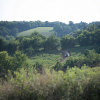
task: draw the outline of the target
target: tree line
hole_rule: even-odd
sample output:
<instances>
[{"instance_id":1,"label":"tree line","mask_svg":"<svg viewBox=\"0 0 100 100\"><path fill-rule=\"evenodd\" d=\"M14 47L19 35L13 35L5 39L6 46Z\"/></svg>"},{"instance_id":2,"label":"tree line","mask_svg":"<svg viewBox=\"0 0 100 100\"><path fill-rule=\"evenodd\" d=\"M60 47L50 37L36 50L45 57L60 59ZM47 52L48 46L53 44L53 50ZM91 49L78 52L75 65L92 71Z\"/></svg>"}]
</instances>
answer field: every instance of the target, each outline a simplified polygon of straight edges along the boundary
<instances>
[{"instance_id":1,"label":"tree line","mask_svg":"<svg viewBox=\"0 0 100 100\"><path fill-rule=\"evenodd\" d=\"M6 21L0 21L0 37L5 38L7 40L9 40L16 37L16 34L19 32L25 31L33 28L40 27L53 27L56 23L57 22L52 22L44 21L46 22L36 21L29 21L31 22L23 21L14 21L10 22Z\"/></svg>"},{"instance_id":2,"label":"tree line","mask_svg":"<svg viewBox=\"0 0 100 100\"><path fill-rule=\"evenodd\" d=\"M56 49L61 46L62 49L65 49L74 47L78 45L81 46L97 45L99 45L100 41L100 29L99 29L94 25L96 24L92 24L89 28L88 26L85 30L79 30L75 31L75 34L74 32L73 36L64 35L61 39L58 37L56 37L53 33L50 37L46 37L40 34L36 31L32 33L30 34L32 35L24 36L16 37L16 39L12 39L7 43L5 42L7 41L1 38L0 39L0 51L5 50L7 50L10 54L10 52L12 53L16 51L16 50L20 50L26 52L32 52L37 50L41 48L43 48L45 50L52 50Z\"/></svg>"},{"instance_id":3,"label":"tree line","mask_svg":"<svg viewBox=\"0 0 100 100\"><path fill-rule=\"evenodd\" d=\"M22 51L31 55L31 53L41 48L43 48L45 50L53 50L58 48L60 39L56 37L56 36L52 34L50 37L46 37L40 34L36 31L32 32L34 33L30 33L32 34L28 36L22 36L18 37L14 40L10 40L8 44L6 44L6 41L1 38L0 41L0 48L1 46L0 51L6 50L7 51L9 52L7 53L15 53L16 50Z\"/></svg>"},{"instance_id":4,"label":"tree line","mask_svg":"<svg viewBox=\"0 0 100 100\"><path fill-rule=\"evenodd\" d=\"M61 45L62 49L66 49L70 47L75 47L75 45L85 46L94 45L99 45L100 41L100 29L99 29L94 25L96 24L92 24L89 28L88 26L85 30L78 30L72 35L74 36L70 36L64 35L61 40Z\"/></svg>"},{"instance_id":5,"label":"tree line","mask_svg":"<svg viewBox=\"0 0 100 100\"><path fill-rule=\"evenodd\" d=\"M64 34L65 35L66 35L70 34L68 35L73 35L76 30L83 30L90 26L91 24L95 24L97 28L99 28L100 30L100 22L93 22L88 24L88 23L80 21L82 22L78 23L75 23L75 24L71 21L70 20L68 24L63 23L58 21L52 22L44 21L46 22L38 21L28 21L30 22L24 21L14 21L10 22L6 21L0 21L0 37L7 39L5 40L9 40L15 38L16 38L16 34L19 32L25 31L33 28L40 27L53 27L54 34L58 37L62 38Z\"/></svg>"}]
</instances>

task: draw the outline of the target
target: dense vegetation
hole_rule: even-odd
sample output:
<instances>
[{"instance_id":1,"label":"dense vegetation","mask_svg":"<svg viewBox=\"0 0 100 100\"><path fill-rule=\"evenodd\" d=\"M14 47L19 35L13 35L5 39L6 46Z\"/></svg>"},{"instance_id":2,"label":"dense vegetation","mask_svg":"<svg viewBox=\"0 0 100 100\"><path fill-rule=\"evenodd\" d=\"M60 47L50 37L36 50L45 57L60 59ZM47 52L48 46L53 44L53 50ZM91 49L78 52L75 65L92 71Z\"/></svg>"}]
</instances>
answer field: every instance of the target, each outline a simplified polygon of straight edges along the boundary
<instances>
[{"instance_id":1,"label":"dense vegetation","mask_svg":"<svg viewBox=\"0 0 100 100\"><path fill-rule=\"evenodd\" d=\"M92 25L84 30L78 30L72 35L74 36L63 36L61 40L61 45L63 49L65 49L69 47L75 47L75 45L85 46L94 45L99 45L100 39L100 28L99 30L96 26L95 28L95 24Z\"/></svg>"},{"instance_id":2,"label":"dense vegetation","mask_svg":"<svg viewBox=\"0 0 100 100\"><path fill-rule=\"evenodd\" d=\"M68 25L64 23L58 22L47 22L49 21L43 22L39 21L33 22L2 22L1 20L0 25L0 60L0 99L3 100L67 100L100 100L100 44L99 46L100 39L100 23L98 22L94 22L89 24L82 22L75 24L71 21L70 21ZM34 28L36 28L37 27L53 27L54 34L52 34L48 37L39 34L39 32L35 31L28 35L16 37L17 33L23 31ZM61 63L61 61L63 58L61 50L67 50L70 54L70 56L65 62Z\"/></svg>"},{"instance_id":3,"label":"dense vegetation","mask_svg":"<svg viewBox=\"0 0 100 100\"><path fill-rule=\"evenodd\" d=\"M37 27L53 27L54 34L58 37L60 37L60 38L64 36L62 35L68 35L66 34L73 35L74 32L79 29L79 30L83 30L90 26L91 24L95 24L97 28L99 28L100 30L100 22L96 22L88 23L90 24L81 21L80 23L75 23L75 24L71 21L69 21L69 24L66 24L61 22L55 21L57 22L52 22L44 21L46 22L36 21L29 21L31 22L23 21L15 21L11 22L5 21L0 21L0 36L2 36L2 38L6 38L8 40L12 39L17 36L17 33L32 29L36 28Z\"/></svg>"},{"instance_id":4,"label":"dense vegetation","mask_svg":"<svg viewBox=\"0 0 100 100\"><path fill-rule=\"evenodd\" d=\"M2 93L0 96L1 100L38 100L67 100L65 99L72 100L100 100L100 69L99 67L95 68L89 68L86 66L84 66L80 69L76 67L71 69L67 69L66 73L59 71L57 72L53 71L52 74L48 71L50 70L46 70L46 73L42 74L42 75L37 73L33 68L29 68L28 70L21 69L20 72L15 71L14 73L16 76L17 77L13 78L10 71L9 72L9 77L5 77L9 80L6 82L1 81L3 85L0 85L0 93Z\"/></svg>"}]
</instances>

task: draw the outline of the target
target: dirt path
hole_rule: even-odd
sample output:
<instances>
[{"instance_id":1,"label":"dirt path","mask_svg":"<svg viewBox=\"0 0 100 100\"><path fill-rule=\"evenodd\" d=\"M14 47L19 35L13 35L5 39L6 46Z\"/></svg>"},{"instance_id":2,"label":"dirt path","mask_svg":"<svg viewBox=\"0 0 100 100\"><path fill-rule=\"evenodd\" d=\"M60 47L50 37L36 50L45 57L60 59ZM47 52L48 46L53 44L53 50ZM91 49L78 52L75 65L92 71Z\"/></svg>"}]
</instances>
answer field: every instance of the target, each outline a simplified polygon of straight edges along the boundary
<instances>
[{"instance_id":1,"label":"dirt path","mask_svg":"<svg viewBox=\"0 0 100 100\"><path fill-rule=\"evenodd\" d=\"M61 62L62 63L67 59L69 58L64 56L66 55L65 54L69 52L66 50L61 50L61 51L63 58Z\"/></svg>"}]
</instances>

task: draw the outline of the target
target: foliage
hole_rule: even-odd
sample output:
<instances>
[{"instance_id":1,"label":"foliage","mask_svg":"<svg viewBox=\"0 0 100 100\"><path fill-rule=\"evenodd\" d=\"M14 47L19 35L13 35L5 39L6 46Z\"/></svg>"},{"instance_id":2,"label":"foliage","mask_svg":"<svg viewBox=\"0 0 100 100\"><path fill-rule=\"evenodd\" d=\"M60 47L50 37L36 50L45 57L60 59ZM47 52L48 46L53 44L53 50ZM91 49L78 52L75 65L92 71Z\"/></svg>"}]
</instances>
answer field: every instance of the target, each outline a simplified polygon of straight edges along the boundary
<instances>
[{"instance_id":1,"label":"foliage","mask_svg":"<svg viewBox=\"0 0 100 100\"><path fill-rule=\"evenodd\" d=\"M6 45L6 49L9 53L13 54L11 53L15 53L16 50L19 50L19 41L13 39L11 40L10 40L8 44Z\"/></svg>"},{"instance_id":2,"label":"foliage","mask_svg":"<svg viewBox=\"0 0 100 100\"><path fill-rule=\"evenodd\" d=\"M57 62L55 66L54 67L53 66L54 70L58 71L62 69L62 66L60 62Z\"/></svg>"},{"instance_id":3,"label":"foliage","mask_svg":"<svg viewBox=\"0 0 100 100\"><path fill-rule=\"evenodd\" d=\"M55 33L56 36L61 38L61 36L62 38L64 34L66 35L72 33L73 33L77 30L79 30L77 29L83 30L87 29L90 25L95 24L97 28L99 28L100 30L100 22L96 22L88 23L90 24L81 21L80 23L75 23L75 24L71 21L69 21L69 24L66 24L58 21L52 22L44 21L46 22L36 21L29 21L31 22L23 21L11 21L13 22L5 21L0 21L0 35L6 37L4 36L8 35L16 37L16 35L20 36L23 35L25 36L30 34L34 31L36 30L41 34L46 36L50 36L51 33ZM19 34L16 33L20 32L19 33ZM89 30L91 30L90 28Z\"/></svg>"},{"instance_id":4,"label":"foliage","mask_svg":"<svg viewBox=\"0 0 100 100\"><path fill-rule=\"evenodd\" d=\"M8 51L4 51L0 52L0 73L1 73L7 74L8 69L12 71L17 70L18 68L25 67L23 68L27 67L27 63L28 64L26 55L20 52L21 51L16 51L14 57L9 56L7 52Z\"/></svg>"},{"instance_id":5,"label":"foliage","mask_svg":"<svg viewBox=\"0 0 100 100\"><path fill-rule=\"evenodd\" d=\"M97 44L97 46L100 40L99 38L100 32L100 28L99 30L96 26L95 28L95 25L91 25L91 26L87 28L87 29L83 31L79 31L77 34L77 32L75 33L77 41L81 46L83 46L86 45L84 46L89 45L93 45Z\"/></svg>"},{"instance_id":6,"label":"foliage","mask_svg":"<svg viewBox=\"0 0 100 100\"><path fill-rule=\"evenodd\" d=\"M58 46L59 40L59 38L58 38L54 35L53 34L49 37L48 37L46 41L45 40L43 46L45 50L56 50L57 49L59 45Z\"/></svg>"},{"instance_id":7,"label":"foliage","mask_svg":"<svg viewBox=\"0 0 100 100\"><path fill-rule=\"evenodd\" d=\"M48 38L40 34L36 31L34 31L34 32L27 36L26 37L24 36L16 37L18 38L9 40L9 42L4 45L3 42L5 40L1 39L1 46L2 48L0 49L5 50L6 50L10 53L8 54L14 54L16 50L18 50L22 51L28 55L29 56L31 56L35 52L41 49L43 50L44 49L45 51L50 50L57 50L60 45L60 41L59 38L58 38L54 35L53 34L49 37Z\"/></svg>"},{"instance_id":8,"label":"foliage","mask_svg":"<svg viewBox=\"0 0 100 100\"><path fill-rule=\"evenodd\" d=\"M100 30L99 23L95 25L94 24L89 27L87 23L82 22L74 24L71 20L67 26L65 23L57 22L51 22L51 23L47 21L45 22L38 21L34 22L7 22L3 21L5 22L0 22L0 34L2 38L0 38L0 72L0 85L0 99L5 100L39 100L91 100L100 100L100 68L95 66L99 66L100 62L100 49L99 44L100 40ZM21 36L17 37L14 41L14 38L18 32L19 32L38 27L40 26L45 27L49 26L47 31L51 32L50 33L54 31L48 29L53 27L56 35L51 34L50 37L47 37L43 36L36 31L35 31L29 35L25 36ZM65 63L63 64L60 63L61 59L62 59L60 51L57 50L60 45L60 41L62 49L67 49L69 52L71 56L67 59ZM88 49L90 45L98 45L95 49L95 50L88 50ZM69 36L63 35L69 33L73 32L73 36ZM16 53L12 57L8 55L7 51L9 52L9 54ZM30 57L30 59L28 59L26 55L21 52L22 51ZM88 46L87 50L85 47L81 47L82 46ZM62 39L57 38L56 36L60 37L62 37ZM6 42L3 38L7 38ZM80 50L79 47L75 45L80 45ZM4 79L4 75L6 79L5 81ZM96 67L94 68L89 68L91 67ZM95 48L91 47L91 49ZM2 51L4 50L8 50L6 51ZM21 50L21 51L17 51L17 50ZM77 30L76 32L73 31ZM13 35L14 37L10 36ZM12 37L12 40L8 40L11 39ZM98 53L95 52L97 51ZM52 67L54 68L49 68Z\"/></svg>"},{"instance_id":9,"label":"foliage","mask_svg":"<svg viewBox=\"0 0 100 100\"><path fill-rule=\"evenodd\" d=\"M74 37L70 36L70 37L66 35L63 36L61 40L61 45L62 49L70 48L71 47L75 47L75 45L86 46L95 45L99 45L100 39L100 29L98 29L94 24L92 25L89 27L88 27L84 30L78 30L74 33L73 34Z\"/></svg>"},{"instance_id":10,"label":"foliage","mask_svg":"<svg viewBox=\"0 0 100 100\"><path fill-rule=\"evenodd\" d=\"M25 49L24 52L27 56L31 57L33 55L34 51L34 50L31 45L30 47Z\"/></svg>"},{"instance_id":11,"label":"foliage","mask_svg":"<svg viewBox=\"0 0 100 100\"><path fill-rule=\"evenodd\" d=\"M46 73L45 72L43 65L39 62L38 61L34 64L33 68L37 70L38 73L42 74Z\"/></svg>"},{"instance_id":12,"label":"foliage","mask_svg":"<svg viewBox=\"0 0 100 100\"><path fill-rule=\"evenodd\" d=\"M15 39L14 36L10 35L7 35L5 36L6 40L10 41L8 40L14 40Z\"/></svg>"},{"instance_id":13,"label":"foliage","mask_svg":"<svg viewBox=\"0 0 100 100\"><path fill-rule=\"evenodd\" d=\"M75 68L70 68L65 72L60 71L56 72L54 70L52 74L47 70L45 74L40 75L37 71L33 71L33 68L29 68L28 70L28 74L26 70L22 68L19 72L15 71L14 73L16 76L17 77L13 78L9 71L9 75L7 83L6 80L3 85L1 83L0 86L0 96L1 100L17 100L15 99L22 100L67 100L65 99L72 100L90 100L88 99L95 100L99 100L100 98L100 77L100 69L99 67L93 68L88 68L88 67L84 65L81 69L74 67Z\"/></svg>"},{"instance_id":14,"label":"foliage","mask_svg":"<svg viewBox=\"0 0 100 100\"><path fill-rule=\"evenodd\" d=\"M0 51L6 50L5 49L6 40L5 40L1 38L0 39Z\"/></svg>"},{"instance_id":15,"label":"foliage","mask_svg":"<svg viewBox=\"0 0 100 100\"><path fill-rule=\"evenodd\" d=\"M43 47L43 42L45 39L45 37L44 37L38 33L39 32L33 31L35 32L30 35L31 37L30 36L31 39L30 44L32 47L32 48L36 50L42 47ZM43 39L44 39L44 40L43 41Z\"/></svg>"},{"instance_id":16,"label":"foliage","mask_svg":"<svg viewBox=\"0 0 100 100\"><path fill-rule=\"evenodd\" d=\"M69 37L69 36L64 35L61 40L60 43L61 41L61 45L62 49L70 48L75 46L76 42L76 39L72 36Z\"/></svg>"},{"instance_id":17,"label":"foliage","mask_svg":"<svg viewBox=\"0 0 100 100\"><path fill-rule=\"evenodd\" d=\"M40 62L40 65L41 63L44 67L48 68L52 67L57 63L55 62L60 61L64 58L61 57L61 52L56 50L49 50L44 52L40 51L41 52L37 51L39 52L34 52L30 57L30 59L28 59L29 63L31 63L33 66L37 61Z\"/></svg>"},{"instance_id":18,"label":"foliage","mask_svg":"<svg viewBox=\"0 0 100 100\"><path fill-rule=\"evenodd\" d=\"M7 73L7 70L10 69L11 69L12 65L12 61L11 63L12 57L8 56L8 55L7 51L1 51L0 54L0 72L3 72Z\"/></svg>"},{"instance_id":19,"label":"foliage","mask_svg":"<svg viewBox=\"0 0 100 100\"><path fill-rule=\"evenodd\" d=\"M63 67L66 69L68 67L72 67L76 66L80 68L81 68L81 65L82 67L85 63L87 66L93 67L97 66L100 62L100 54L98 54L94 51L96 50L89 50L87 48L83 55L78 56L80 57L75 57L71 56L67 59L69 60L66 60L66 62Z\"/></svg>"},{"instance_id":20,"label":"foliage","mask_svg":"<svg viewBox=\"0 0 100 100\"><path fill-rule=\"evenodd\" d=\"M55 32L55 34L56 36L61 38L62 37L64 36L62 35L66 35L72 32L73 32L79 28L71 21L70 20L68 25L61 23L56 23L56 24L53 28L53 29Z\"/></svg>"},{"instance_id":21,"label":"foliage","mask_svg":"<svg viewBox=\"0 0 100 100\"><path fill-rule=\"evenodd\" d=\"M14 56L13 59L13 70L15 70L19 68L24 67L24 68L28 67L27 56L20 51L16 51Z\"/></svg>"}]
</instances>

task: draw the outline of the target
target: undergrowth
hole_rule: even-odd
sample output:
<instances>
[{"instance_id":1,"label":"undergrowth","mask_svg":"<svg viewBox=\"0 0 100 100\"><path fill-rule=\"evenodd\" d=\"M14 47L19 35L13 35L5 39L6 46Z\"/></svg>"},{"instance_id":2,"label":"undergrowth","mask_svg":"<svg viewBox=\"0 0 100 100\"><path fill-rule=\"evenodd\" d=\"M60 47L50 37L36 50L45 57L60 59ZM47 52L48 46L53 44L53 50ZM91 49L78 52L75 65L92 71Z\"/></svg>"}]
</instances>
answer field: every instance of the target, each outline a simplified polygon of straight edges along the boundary
<instances>
[{"instance_id":1,"label":"undergrowth","mask_svg":"<svg viewBox=\"0 0 100 100\"><path fill-rule=\"evenodd\" d=\"M46 53L48 54L39 54L35 56L30 58L31 59L28 59L31 64L35 64L37 61L44 65L46 67L51 67L55 65L57 61L60 61L64 58L61 57L61 53L57 54L50 54Z\"/></svg>"},{"instance_id":2,"label":"undergrowth","mask_svg":"<svg viewBox=\"0 0 100 100\"><path fill-rule=\"evenodd\" d=\"M76 67L72 68L67 68L66 72L60 71L57 72L53 70L45 69L45 73L41 74L40 74L33 68L28 68L27 70L23 68L18 71L15 71L14 73L15 77L12 76L10 70L8 76L6 76L6 80L8 81L4 81L2 78L0 81L0 99L3 100L100 100L100 67L90 68L89 68L85 65L80 69Z\"/></svg>"}]
</instances>

